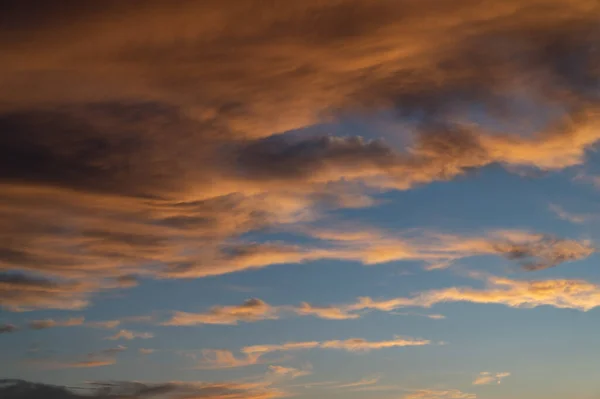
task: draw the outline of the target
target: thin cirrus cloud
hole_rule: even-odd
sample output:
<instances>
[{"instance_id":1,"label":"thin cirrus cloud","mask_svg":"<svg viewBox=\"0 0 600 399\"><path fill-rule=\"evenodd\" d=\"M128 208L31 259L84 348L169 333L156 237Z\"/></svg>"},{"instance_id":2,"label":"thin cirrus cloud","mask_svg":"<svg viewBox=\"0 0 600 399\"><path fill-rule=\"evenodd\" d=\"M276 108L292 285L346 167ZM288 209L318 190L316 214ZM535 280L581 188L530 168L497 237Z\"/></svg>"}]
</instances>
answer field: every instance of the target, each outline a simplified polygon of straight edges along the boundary
<instances>
[{"instance_id":1,"label":"thin cirrus cloud","mask_svg":"<svg viewBox=\"0 0 600 399\"><path fill-rule=\"evenodd\" d=\"M217 306L212 308L209 312L205 313L174 312L172 318L162 324L167 325L175 325L180 326L204 324L215 324L234 325L241 321L248 322L277 318L277 309L269 305L260 299L252 298L245 301L243 304L235 306Z\"/></svg>"},{"instance_id":2,"label":"thin cirrus cloud","mask_svg":"<svg viewBox=\"0 0 600 399\"><path fill-rule=\"evenodd\" d=\"M426 389L421 390L416 390L403 396L402 399L476 399L477 397L475 394L463 392L459 390L455 389L444 390Z\"/></svg>"},{"instance_id":3,"label":"thin cirrus cloud","mask_svg":"<svg viewBox=\"0 0 600 399\"><path fill-rule=\"evenodd\" d=\"M30 321L28 324L29 328L36 330L39 330L56 327L64 327L79 326L83 325L85 321L85 317L76 317L78 318L73 318L62 320L47 319Z\"/></svg>"},{"instance_id":4,"label":"thin cirrus cloud","mask_svg":"<svg viewBox=\"0 0 600 399\"><path fill-rule=\"evenodd\" d=\"M312 367L310 366L303 368L286 367L278 365L269 365L267 377L275 380L282 379L286 379L291 380L310 375L312 374Z\"/></svg>"},{"instance_id":5,"label":"thin cirrus cloud","mask_svg":"<svg viewBox=\"0 0 600 399\"><path fill-rule=\"evenodd\" d=\"M86 325L93 328L109 329L113 329L117 327L121 324L121 320L108 320L104 321L100 321L88 322Z\"/></svg>"},{"instance_id":6,"label":"thin cirrus cloud","mask_svg":"<svg viewBox=\"0 0 600 399\"><path fill-rule=\"evenodd\" d=\"M303 248L257 245L236 241L244 232L318 218L325 209L373 205L369 193L408 189L436 181L447 180L496 163L510 170L525 168L552 171L584 163L586 151L600 139L596 96L590 93L597 83L598 54L594 51L598 3L593 0L534 0L430 2L343 0L332 3L313 0L274 6L249 1L241 5L213 0L170 7L155 1L137 5L111 1L111 7L48 5L34 18L21 18L31 9L24 4L1 9L13 28L0 42L6 60L0 67L0 236L3 271L21 271L22 279L0 277L0 306L12 310L85 308L95 293L128 288L138 283L133 275L159 279L205 277L312 259ZM391 110L402 121L413 121L414 128L394 133L411 143L408 147L352 136L304 136L300 129L359 110L370 115ZM349 255L327 249L319 258L366 260L372 264L395 257L374 253ZM523 110L514 103L535 103L536 127L533 132L522 132ZM493 128L470 117L474 105L494 121ZM552 252L531 268L550 267L560 260ZM579 60L576 68L565 66L565 60ZM282 133L298 129L297 138Z\"/></svg>"},{"instance_id":7,"label":"thin cirrus cloud","mask_svg":"<svg viewBox=\"0 0 600 399\"><path fill-rule=\"evenodd\" d=\"M117 355L127 350L127 347L120 345L95 352L88 353L84 360L70 360L48 359L29 360L28 363L44 369L63 369L86 368L92 368L110 366L117 363Z\"/></svg>"},{"instance_id":8,"label":"thin cirrus cloud","mask_svg":"<svg viewBox=\"0 0 600 399\"><path fill-rule=\"evenodd\" d=\"M18 327L12 324L0 324L0 334L9 333L10 333L14 332L18 330Z\"/></svg>"},{"instance_id":9,"label":"thin cirrus cloud","mask_svg":"<svg viewBox=\"0 0 600 399\"><path fill-rule=\"evenodd\" d=\"M473 382L473 385L481 385L500 384L504 378L508 377L512 374L509 372L480 372Z\"/></svg>"},{"instance_id":10,"label":"thin cirrus cloud","mask_svg":"<svg viewBox=\"0 0 600 399\"><path fill-rule=\"evenodd\" d=\"M264 363L264 359L261 358L261 354L248 354L238 357L228 350L216 349L206 349L202 351L202 359L197 367L200 369L223 369L244 367Z\"/></svg>"},{"instance_id":11,"label":"thin cirrus cloud","mask_svg":"<svg viewBox=\"0 0 600 399\"><path fill-rule=\"evenodd\" d=\"M393 312L399 309L416 307L429 308L437 304L459 302L466 302L476 304L497 304L517 308L533 308L541 306L549 306L561 309L573 309L581 311L588 311L600 306L600 286L583 280L554 279L540 280L515 280L503 277L491 276L485 276L486 287L479 289L468 287L452 287L420 292L412 296L383 299L374 299L370 297L360 297L355 303L317 307L319 309L327 309L327 312L304 312L305 304L298 308L291 306L270 307L273 309L282 309L286 311L300 309L294 312L300 315L310 315L327 319L354 319L361 317L363 311L374 310L385 312ZM443 315L434 314L425 316L437 319L444 319ZM301 345L321 346L318 342L308 342ZM482 278L480 274L475 273L473 277ZM412 313L399 313L406 316ZM337 316L332 318L331 313ZM345 317L336 317L343 314Z\"/></svg>"},{"instance_id":12,"label":"thin cirrus cloud","mask_svg":"<svg viewBox=\"0 0 600 399\"><path fill-rule=\"evenodd\" d=\"M348 304L323 306L313 306L304 302L298 307L286 305L282 306L271 306L260 300L253 300L265 304L264 308L269 308L269 317L259 317L255 314L251 319L239 319L247 321L255 321L278 318L281 313L294 313L301 316L311 316L332 320L360 319L363 311L375 310L402 315L421 315L416 313L394 312L399 309L416 307L429 308L439 303L467 302L478 304L498 304L518 308L533 308L541 306L550 306L561 309L573 309L583 311L588 311L600 306L600 286L583 280L554 279L540 280L517 280L494 276L488 276L483 278L487 283L485 288L481 289L466 287L452 287L420 292L410 297L401 297L386 299L375 299L368 297L360 297L357 302ZM185 325L204 324L205 314L190 314L181 324L174 318L164 323L168 325ZM433 319L444 319L445 316L438 314L422 315ZM230 322L217 324L233 324L234 315L229 315L225 318ZM213 307L213 309L235 309L235 305L223 307ZM476 272L473 277L482 278Z\"/></svg>"},{"instance_id":13,"label":"thin cirrus cloud","mask_svg":"<svg viewBox=\"0 0 600 399\"><path fill-rule=\"evenodd\" d=\"M350 352L365 352L387 348L424 346L434 344L429 340L400 337L396 337L392 340L374 341L370 341L360 338L352 338L344 340L313 341L288 342L283 344L269 345L257 345L244 347L240 349L241 357L236 357L231 351L225 350L203 350L203 358L200 363L199 368L211 369L243 367L266 362L263 356L273 353L280 352L286 352L317 349L327 349L340 350Z\"/></svg>"},{"instance_id":14,"label":"thin cirrus cloud","mask_svg":"<svg viewBox=\"0 0 600 399\"><path fill-rule=\"evenodd\" d=\"M139 332L123 329L121 329L113 335L107 337L104 339L111 340L120 340L118 339L132 340L137 338L142 339L149 339L154 337L154 334L149 332Z\"/></svg>"},{"instance_id":15,"label":"thin cirrus cloud","mask_svg":"<svg viewBox=\"0 0 600 399\"><path fill-rule=\"evenodd\" d=\"M27 324L27 328L34 330L44 330L49 328L62 327L68 327L83 326L92 328L107 329L114 329L120 325L122 321L129 322L148 322L154 319L152 316L143 316L127 317L122 320L91 321L86 322L84 316L60 320L50 319L31 320ZM3 332L12 332L16 331L20 328L11 324L7 324L6 331ZM8 327L12 325L12 329Z\"/></svg>"},{"instance_id":16,"label":"thin cirrus cloud","mask_svg":"<svg viewBox=\"0 0 600 399\"><path fill-rule=\"evenodd\" d=\"M454 287L423 292L412 297L403 297L384 300L377 300L367 297L361 297L357 303L349 305L344 309L356 311L371 309L387 311L405 307L430 307L436 304L455 302L466 302L482 304L499 304L519 308L534 308L540 306L550 306L561 309L574 309L582 311L587 311L600 306L600 287L588 281L559 279L553 280L512 280L507 278L491 276L486 279L487 287L482 289L477 289L466 287Z\"/></svg>"}]
</instances>

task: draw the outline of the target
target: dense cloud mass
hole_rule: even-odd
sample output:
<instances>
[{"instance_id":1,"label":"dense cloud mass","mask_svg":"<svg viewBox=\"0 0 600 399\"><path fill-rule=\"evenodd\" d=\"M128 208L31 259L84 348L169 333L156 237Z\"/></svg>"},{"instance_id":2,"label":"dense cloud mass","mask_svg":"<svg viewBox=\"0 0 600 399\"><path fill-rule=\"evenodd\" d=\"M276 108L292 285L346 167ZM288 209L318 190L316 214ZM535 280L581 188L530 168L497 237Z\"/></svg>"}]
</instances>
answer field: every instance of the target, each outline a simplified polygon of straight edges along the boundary
<instances>
[{"instance_id":1,"label":"dense cloud mass","mask_svg":"<svg viewBox=\"0 0 600 399\"><path fill-rule=\"evenodd\" d=\"M4 53L0 76L0 306L14 311L44 308L79 309L88 305L91 293L135 286L136 276L158 278L206 277L276 264L327 258L354 259L373 264L386 257L371 253L371 258L330 248L300 248L291 245L239 242L240 235L265 227L314 220L327 208L371 206L370 194L451 179L472 170L496 163L513 168L560 169L582 163L586 152L600 138L599 103L600 53L597 48L599 6L595 0L425 1L316 0L280 2L247 0L243 2L211 1L194 2L103 2L103 8L91 4L26 1L2 6L0 50ZM408 126L393 133L411 143L404 148L382 139L304 134L302 128L358 112L367 116L386 111ZM498 245L496 253L525 262L525 269L536 270L585 257L593 251L589 245L555 238L516 247Z\"/></svg>"}]
</instances>

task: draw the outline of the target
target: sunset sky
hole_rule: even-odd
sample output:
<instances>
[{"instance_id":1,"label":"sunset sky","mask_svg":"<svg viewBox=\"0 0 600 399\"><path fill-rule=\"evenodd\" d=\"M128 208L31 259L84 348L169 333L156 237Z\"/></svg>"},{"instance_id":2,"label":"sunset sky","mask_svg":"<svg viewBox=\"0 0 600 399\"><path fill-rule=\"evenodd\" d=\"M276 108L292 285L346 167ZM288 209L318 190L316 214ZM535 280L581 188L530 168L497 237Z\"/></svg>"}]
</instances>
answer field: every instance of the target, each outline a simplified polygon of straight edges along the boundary
<instances>
[{"instance_id":1,"label":"sunset sky","mask_svg":"<svg viewBox=\"0 0 600 399\"><path fill-rule=\"evenodd\" d=\"M596 0L118 0L88 1L14 0L0 6L0 377L73 388L56 399L100 398L107 390L116 396L138 399L309 399L597 399L600 395L600 277L597 251L600 234L600 62L600 3ZM7 391L13 383L0 382L0 398L45 399L44 390Z\"/></svg>"}]
</instances>

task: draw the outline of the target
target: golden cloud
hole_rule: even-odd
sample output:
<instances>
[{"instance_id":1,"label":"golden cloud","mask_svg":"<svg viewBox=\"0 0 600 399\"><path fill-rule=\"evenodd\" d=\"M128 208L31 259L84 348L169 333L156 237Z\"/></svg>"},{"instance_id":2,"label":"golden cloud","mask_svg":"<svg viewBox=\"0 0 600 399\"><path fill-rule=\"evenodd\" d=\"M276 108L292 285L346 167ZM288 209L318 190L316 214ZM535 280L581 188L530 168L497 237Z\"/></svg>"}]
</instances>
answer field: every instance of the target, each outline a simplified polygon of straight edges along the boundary
<instances>
[{"instance_id":1,"label":"golden cloud","mask_svg":"<svg viewBox=\"0 0 600 399\"><path fill-rule=\"evenodd\" d=\"M392 240L350 251L346 248L310 248L274 243L246 243L239 236L264 227L315 219L327 208L371 205L371 191L400 190L455 177L492 164L551 171L583 163L586 151L600 139L597 95L599 58L596 47L598 3L594 0L470 0L421 2L405 0L339 0L332 2L310 0L273 5L250 0L240 4L213 0L170 7L154 1L134 5L113 1L108 7L48 5L32 19L30 8L22 4L1 11L15 25L0 41L3 58L0 76L0 272L22 271L21 277L0 275L0 306L12 310L85 308L93 293L135 286L136 278L190 278L212 276L276 264L326 259L356 260L366 264L417 259L440 265L466 253L492 253L520 258L529 269L539 269L590 255L590 244L545 237L490 246L490 242L471 240L469 250L434 250ZM369 115L389 111L411 126L395 133L409 144L397 147L380 139L312 135L302 131L288 132L357 112ZM475 103L491 122L485 124L470 117ZM535 119L532 129L524 129L524 119Z\"/></svg>"}]
</instances>

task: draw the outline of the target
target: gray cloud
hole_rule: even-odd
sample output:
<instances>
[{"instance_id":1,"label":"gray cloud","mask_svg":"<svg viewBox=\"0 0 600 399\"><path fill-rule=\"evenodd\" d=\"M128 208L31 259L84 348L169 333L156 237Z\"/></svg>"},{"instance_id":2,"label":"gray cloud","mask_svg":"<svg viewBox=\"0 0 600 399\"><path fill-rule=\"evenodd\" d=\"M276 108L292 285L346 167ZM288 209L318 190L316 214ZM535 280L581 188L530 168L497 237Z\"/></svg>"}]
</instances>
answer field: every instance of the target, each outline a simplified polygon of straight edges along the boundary
<instances>
[{"instance_id":1,"label":"gray cloud","mask_svg":"<svg viewBox=\"0 0 600 399\"><path fill-rule=\"evenodd\" d=\"M0 324L0 334L7 333L11 333L17 331L18 329L15 325L9 324Z\"/></svg>"},{"instance_id":2,"label":"gray cloud","mask_svg":"<svg viewBox=\"0 0 600 399\"><path fill-rule=\"evenodd\" d=\"M141 399L159 397L169 399L204 398L209 399L227 398L236 399L272 399L285 396L284 392L270 386L266 383L238 383L234 382L206 383L167 382L163 383L124 382L102 382L92 383L80 390L76 391L65 387L36 383L20 380L0 380L0 393L4 399L74 399L95 398L100 399L115 398Z\"/></svg>"}]
</instances>

